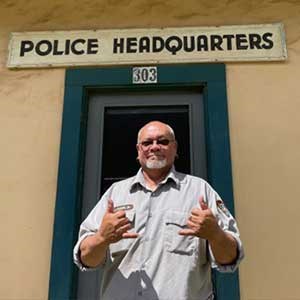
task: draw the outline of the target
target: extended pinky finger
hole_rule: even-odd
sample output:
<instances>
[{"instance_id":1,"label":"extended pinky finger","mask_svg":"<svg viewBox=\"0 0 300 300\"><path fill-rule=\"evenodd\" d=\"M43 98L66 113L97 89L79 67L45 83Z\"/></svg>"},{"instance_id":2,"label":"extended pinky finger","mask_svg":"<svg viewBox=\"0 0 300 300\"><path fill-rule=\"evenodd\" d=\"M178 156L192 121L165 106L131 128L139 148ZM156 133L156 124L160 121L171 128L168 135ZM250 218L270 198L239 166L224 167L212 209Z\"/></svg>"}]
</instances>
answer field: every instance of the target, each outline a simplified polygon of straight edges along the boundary
<instances>
[{"instance_id":1,"label":"extended pinky finger","mask_svg":"<svg viewBox=\"0 0 300 300\"><path fill-rule=\"evenodd\" d=\"M190 229L183 229L178 232L179 235L190 236L195 236L195 234L194 230Z\"/></svg>"},{"instance_id":2,"label":"extended pinky finger","mask_svg":"<svg viewBox=\"0 0 300 300\"><path fill-rule=\"evenodd\" d=\"M133 232L126 232L122 234L122 238L127 238L128 239L133 238L137 238L139 235L137 233Z\"/></svg>"}]
</instances>

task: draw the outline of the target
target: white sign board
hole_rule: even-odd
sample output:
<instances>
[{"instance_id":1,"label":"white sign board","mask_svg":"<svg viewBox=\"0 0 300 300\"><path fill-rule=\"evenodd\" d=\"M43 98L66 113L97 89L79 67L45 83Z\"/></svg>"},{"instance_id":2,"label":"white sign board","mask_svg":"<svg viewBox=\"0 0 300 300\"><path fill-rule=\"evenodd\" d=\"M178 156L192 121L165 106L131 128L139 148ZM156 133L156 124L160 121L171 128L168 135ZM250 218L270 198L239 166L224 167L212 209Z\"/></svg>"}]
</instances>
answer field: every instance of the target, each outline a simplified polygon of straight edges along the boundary
<instances>
[{"instance_id":1,"label":"white sign board","mask_svg":"<svg viewBox=\"0 0 300 300\"><path fill-rule=\"evenodd\" d=\"M287 53L283 26L280 22L275 24L246 25L211 27L195 27L152 29L129 29L107 30L34 32L12 33L9 45L9 52L7 66L12 68L74 66L85 65L152 64L169 63L208 62L255 61L286 60Z\"/></svg>"}]
</instances>

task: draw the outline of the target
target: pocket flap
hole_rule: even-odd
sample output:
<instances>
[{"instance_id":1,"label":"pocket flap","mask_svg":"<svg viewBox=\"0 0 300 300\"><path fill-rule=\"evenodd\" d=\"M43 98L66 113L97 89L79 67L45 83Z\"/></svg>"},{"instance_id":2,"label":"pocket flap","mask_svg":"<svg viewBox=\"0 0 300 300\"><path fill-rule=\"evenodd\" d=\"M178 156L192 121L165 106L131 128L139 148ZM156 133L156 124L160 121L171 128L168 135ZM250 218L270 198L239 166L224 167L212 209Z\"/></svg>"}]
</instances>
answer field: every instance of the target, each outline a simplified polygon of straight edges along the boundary
<instances>
[{"instance_id":1,"label":"pocket flap","mask_svg":"<svg viewBox=\"0 0 300 300\"><path fill-rule=\"evenodd\" d=\"M174 224L179 226L182 227L186 226L188 218L189 217L187 213L185 213L174 211L170 211L169 213L168 211L165 217L165 222L167 225L170 224Z\"/></svg>"}]
</instances>

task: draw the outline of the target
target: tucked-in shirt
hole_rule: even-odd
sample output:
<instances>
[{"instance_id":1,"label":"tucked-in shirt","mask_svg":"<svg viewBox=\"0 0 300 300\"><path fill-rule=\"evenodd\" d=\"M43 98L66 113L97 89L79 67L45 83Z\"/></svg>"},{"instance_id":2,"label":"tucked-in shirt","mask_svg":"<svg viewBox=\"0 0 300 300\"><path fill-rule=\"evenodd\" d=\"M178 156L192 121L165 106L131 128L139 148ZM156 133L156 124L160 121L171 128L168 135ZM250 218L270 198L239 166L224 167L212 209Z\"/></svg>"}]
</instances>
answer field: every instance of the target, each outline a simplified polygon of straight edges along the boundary
<instances>
[{"instance_id":1,"label":"tucked-in shirt","mask_svg":"<svg viewBox=\"0 0 300 300\"><path fill-rule=\"evenodd\" d=\"M141 169L135 176L113 184L106 192L98 203L81 225L77 244L74 249L74 261L82 271L93 270L81 264L79 250L81 241L98 230L107 207L108 199L112 199L115 206L129 204L133 205L133 209L126 211L126 215L133 225L132 232L136 232L139 236L135 239L123 239L116 243L110 244L105 262L100 266L104 269L101 290L101 300L204 300L213 299L211 276L211 267L223 272L234 272L243 256L243 250L236 222L219 196L206 181L197 177L176 172L173 167L169 174L152 192L147 186ZM220 227L235 238L238 248L238 258L230 265L221 265L217 263L206 240L193 236L184 236L177 234L180 230L185 228L192 209L199 206L199 199L201 195L217 219Z\"/></svg>"}]
</instances>

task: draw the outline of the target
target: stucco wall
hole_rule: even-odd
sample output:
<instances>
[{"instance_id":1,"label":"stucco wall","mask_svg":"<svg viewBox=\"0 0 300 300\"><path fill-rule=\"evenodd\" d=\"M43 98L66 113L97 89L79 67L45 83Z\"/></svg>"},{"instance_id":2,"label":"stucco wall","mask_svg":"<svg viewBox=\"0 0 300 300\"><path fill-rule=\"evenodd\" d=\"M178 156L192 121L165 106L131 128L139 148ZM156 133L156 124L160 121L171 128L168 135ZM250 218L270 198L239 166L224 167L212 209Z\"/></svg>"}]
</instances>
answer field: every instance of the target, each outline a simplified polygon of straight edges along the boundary
<instances>
[{"instance_id":1,"label":"stucco wall","mask_svg":"<svg viewBox=\"0 0 300 300\"><path fill-rule=\"evenodd\" d=\"M228 98L233 174L236 212L246 251L246 258L240 268L241 300L273 300L300 299L300 287L297 274L297 263L300 259L298 231L300 205L297 196L300 192L300 186L297 181L300 168L300 129L298 112L300 108L300 1L288 1L255 0L240 1L160 0L156 1L136 0L123 0L97 1L75 1L1 0L0 5L0 122L1 126L0 183L1 198L0 211L1 220L0 273L0 299L47 299L57 174L64 86L64 69L24 70L12 71L5 68L9 33L16 31L60 30L146 27L226 25L283 22L286 30L289 60L285 62L263 63L227 63Z\"/></svg>"}]
</instances>

